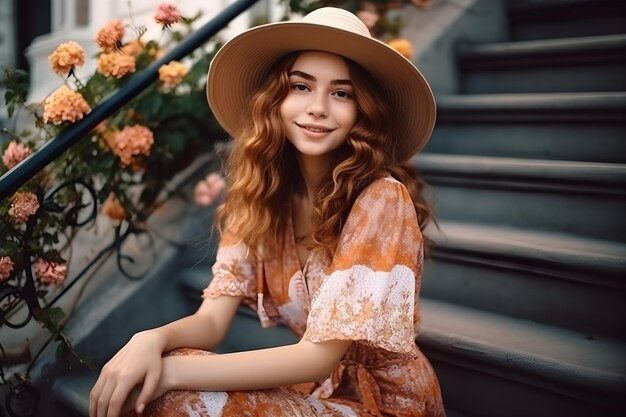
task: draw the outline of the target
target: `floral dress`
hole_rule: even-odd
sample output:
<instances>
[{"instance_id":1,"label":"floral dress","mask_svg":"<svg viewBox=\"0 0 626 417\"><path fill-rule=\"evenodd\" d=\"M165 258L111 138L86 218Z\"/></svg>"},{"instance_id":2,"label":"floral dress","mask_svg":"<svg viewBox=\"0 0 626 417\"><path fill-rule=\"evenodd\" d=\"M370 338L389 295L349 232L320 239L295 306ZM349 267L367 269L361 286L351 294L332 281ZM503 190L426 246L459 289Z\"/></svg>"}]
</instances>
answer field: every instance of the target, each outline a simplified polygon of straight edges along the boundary
<instances>
[{"instance_id":1,"label":"floral dress","mask_svg":"<svg viewBox=\"0 0 626 417\"><path fill-rule=\"evenodd\" d=\"M255 264L246 259L246 247L225 237L221 242L213 269L214 276L202 297L216 297L223 294L244 297L244 302L257 311L263 328L280 323L287 326L299 336L311 342L341 339L354 341L327 380L312 383L266 390L226 392L171 391L149 405L144 416L237 416L291 417L328 416L346 417L369 416L445 416L438 381L429 362L415 344L416 331L420 320L418 299L423 262L422 236L418 227L414 208L406 188L393 178L388 177L374 182L364 190L355 202L340 236L337 249L332 256L321 250L313 249L303 269L299 263L291 218L288 223L280 256ZM203 351L177 350L174 354L211 354Z\"/></svg>"}]
</instances>

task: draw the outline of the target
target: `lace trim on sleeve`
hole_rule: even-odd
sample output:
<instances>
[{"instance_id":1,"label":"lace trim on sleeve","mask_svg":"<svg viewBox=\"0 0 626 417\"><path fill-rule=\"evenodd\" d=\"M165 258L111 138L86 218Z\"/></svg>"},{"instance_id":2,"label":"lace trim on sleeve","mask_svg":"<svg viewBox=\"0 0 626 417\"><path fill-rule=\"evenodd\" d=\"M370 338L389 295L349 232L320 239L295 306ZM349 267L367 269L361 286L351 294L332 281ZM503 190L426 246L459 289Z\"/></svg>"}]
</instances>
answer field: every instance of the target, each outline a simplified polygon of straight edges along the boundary
<instances>
[{"instance_id":1,"label":"lace trim on sleeve","mask_svg":"<svg viewBox=\"0 0 626 417\"><path fill-rule=\"evenodd\" d=\"M303 337L312 342L319 342L332 339L355 340L374 347L379 347L393 352L410 353L414 350L415 330L413 320L414 315L415 275L411 269L402 265L394 266L390 272L376 272L363 265L356 265L347 270L336 271L327 277L313 300L307 324L307 329Z\"/></svg>"}]
</instances>

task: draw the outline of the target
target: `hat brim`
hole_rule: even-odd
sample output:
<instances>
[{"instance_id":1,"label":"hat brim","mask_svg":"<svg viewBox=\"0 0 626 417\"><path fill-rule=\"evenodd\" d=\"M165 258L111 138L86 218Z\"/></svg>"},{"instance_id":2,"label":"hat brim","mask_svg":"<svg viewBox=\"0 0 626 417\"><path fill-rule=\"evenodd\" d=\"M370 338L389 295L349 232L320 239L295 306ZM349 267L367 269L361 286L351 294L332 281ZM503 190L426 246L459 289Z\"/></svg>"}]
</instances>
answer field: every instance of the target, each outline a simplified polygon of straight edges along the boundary
<instances>
[{"instance_id":1,"label":"hat brim","mask_svg":"<svg viewBox=\"0 0 626 417\"><path fill-rule=\"evenodd\" d=\"M396 124L393 129L399 137L393 138L396 142L396 158L401 161L407 160L422 149L430 137L435 124L436 106L433 93L425 78L410 61L380 41L347 31L313 23L285 21L259 26L246 31L226 43L217 53L210 65L207 82L207 96L210 107L216 119L231 136L236 136L241 125L242 110L248 105L252 95L260 86L272 65L279 59L289 53L302 50L317 50L344 56L359 64L373 76L391 106Z\"/></svg>"}]
</instances>

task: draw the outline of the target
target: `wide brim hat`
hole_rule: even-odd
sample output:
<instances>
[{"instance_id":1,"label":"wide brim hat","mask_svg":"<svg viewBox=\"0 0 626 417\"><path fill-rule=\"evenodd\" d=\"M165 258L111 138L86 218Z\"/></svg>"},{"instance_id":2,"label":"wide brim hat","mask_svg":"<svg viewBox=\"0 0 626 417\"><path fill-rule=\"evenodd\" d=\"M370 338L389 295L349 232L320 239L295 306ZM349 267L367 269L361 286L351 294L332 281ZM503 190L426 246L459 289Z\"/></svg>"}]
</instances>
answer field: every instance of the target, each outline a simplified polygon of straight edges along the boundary
<instances>
[{"instance_id":1,"label":"wide brim hat","mask_svg":"<svg viewBox=\"0 0 626 417\"><path fill-rule=\"evenodd\" d=\"M347 58L359 64L372 75L391 107L394 118L389 127L394 134L396 160L406 161L421 150L430 138L436 120L436 106L434 96L426 79L409 60L384 43L372 37L364 23L355 15L347 10L331 7L325 7L314 10L299 21L288 21L266 24L249 29L229 40L216 54L210 65L207 82L207 96L210 107L217 121L231 136L236 137L242 125L243 110L249 105L252 95L261 86L273 64L287 53L304 50L313 50L333 53Z\"/></svg>"}]
</instances>

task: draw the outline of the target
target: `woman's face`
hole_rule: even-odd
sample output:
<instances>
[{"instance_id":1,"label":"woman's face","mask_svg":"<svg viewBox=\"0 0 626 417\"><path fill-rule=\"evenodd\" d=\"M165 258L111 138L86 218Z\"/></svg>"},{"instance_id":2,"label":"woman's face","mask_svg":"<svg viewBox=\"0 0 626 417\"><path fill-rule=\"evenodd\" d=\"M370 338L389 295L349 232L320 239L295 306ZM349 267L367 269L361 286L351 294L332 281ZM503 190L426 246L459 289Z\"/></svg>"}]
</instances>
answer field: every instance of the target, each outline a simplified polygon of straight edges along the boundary
<instances>
[{"instance_id":1,"label":"woman's face","mask_svg":"<svg viewBox=\"0 0 626 417\"><path fill-rule=\"evenodd\" d=\"M315 51L301 52L289 71L290 90L279 108L285 133L288 139L300 154L311 156L320 156L329 155L346 141L347 134L356 122L358 113L348 66L345 60L339 56L330 53Z\"/></svg>"}]
</instances>

